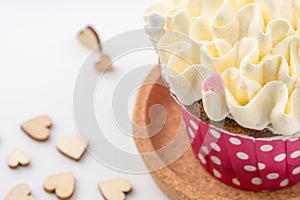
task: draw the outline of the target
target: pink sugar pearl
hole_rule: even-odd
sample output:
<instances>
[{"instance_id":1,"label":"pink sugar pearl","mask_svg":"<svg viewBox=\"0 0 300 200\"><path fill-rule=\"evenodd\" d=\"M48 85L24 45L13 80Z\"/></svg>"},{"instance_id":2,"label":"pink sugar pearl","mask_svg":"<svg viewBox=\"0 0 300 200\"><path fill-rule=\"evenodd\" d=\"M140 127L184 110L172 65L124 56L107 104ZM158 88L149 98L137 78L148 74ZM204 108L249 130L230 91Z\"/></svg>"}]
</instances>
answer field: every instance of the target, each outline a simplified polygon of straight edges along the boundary
<instances>
[{"instance_id":1,"label":"pink sugar pearl","mask_svg":"<svg viewBox=\"0 0 300 200\"><path fill-rule=\"evenodd\" d=\"M225 85L221 76L219 73L212 73L203 83L202 88L205 92L212 91L218 94L223 93L225 90Z\"/></svg>"}]
</instances>

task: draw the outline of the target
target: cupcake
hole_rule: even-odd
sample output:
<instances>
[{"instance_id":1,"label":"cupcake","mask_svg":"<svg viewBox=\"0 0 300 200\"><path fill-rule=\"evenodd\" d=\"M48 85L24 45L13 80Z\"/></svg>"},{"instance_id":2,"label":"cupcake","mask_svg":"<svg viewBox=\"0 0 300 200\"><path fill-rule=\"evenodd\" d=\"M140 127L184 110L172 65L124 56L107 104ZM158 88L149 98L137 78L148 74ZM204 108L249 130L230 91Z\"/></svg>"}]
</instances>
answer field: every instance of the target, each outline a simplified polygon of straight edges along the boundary
<instances>
[{"instance_id":1,"label":"cupcake","mask_svg":"<svg viewBox=\"0 0 300 200\"><path fill-rule=\"evenodd\" d=\"M271 0L164 0L154 4L145 12L145 28L160 58L162 75L181 108L183 117L193 150L200 163L210 174L224 183L238 188L255 191L270 190L275 190L294 185L300 181L300 142L299 138L300 125L300 0L289 1Z\"/></svg>"}]
</instances>

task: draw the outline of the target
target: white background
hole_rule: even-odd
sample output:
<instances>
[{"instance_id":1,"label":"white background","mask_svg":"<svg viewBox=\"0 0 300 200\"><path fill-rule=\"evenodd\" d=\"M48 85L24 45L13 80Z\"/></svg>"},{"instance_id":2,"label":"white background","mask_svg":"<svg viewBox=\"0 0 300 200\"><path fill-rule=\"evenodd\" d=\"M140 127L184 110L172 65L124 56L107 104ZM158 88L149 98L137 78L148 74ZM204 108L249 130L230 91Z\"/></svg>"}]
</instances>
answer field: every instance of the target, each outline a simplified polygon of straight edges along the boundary
<instances>
[{"instance_id":1,"label":"white background","mask_svg":"<svg viewBox=\"0 0 300 200\"><path fill-rule=\"evenodd\" d=\"M56 150L55 143L60 136L72 136L75 132L73 116L73 91L76 77L82 64L90 52L79 44L76 38L76 33L87 24L92 24L100 33L103 41L123 32L143 27L143 14L145 10L155 0L112 0L76 1L72 0L62 1L2 1L0 3L0 88L1 94L0 101L0 199L3 199L13 186L19 183L27 183L31 188L34 197L39 200L56 199L54 195L46 193L43 189L43 182L47 176L61 172L72 171L76 178L76 191L72 199L103 199L96 186L99 181L117 177L124 177L130 179L133 185L133 190L126 199L167 199L152 180L149 174L135 175L117 172L102 165L93 159L89 154L85 154L81 161L77 163L63 156ZM32 140L20 130L20 124L30 118L42 114L47 114L51 116L54 124L50 139L43 144ZM112 80L125 70L147 62L146 64L153 62L157 59L154 53L145 53L139 56L130 56L126 59L121 59L115 66L116 70L107 76ZM6 160L9 154L14 148L18 148L28 153L32 159L29 167L12 170L7 166ZM138 152L132 139L117 140L117 145L132 152ZM104 121L106 125L106 134L110 131L114 133L110 139L113 143L118 131L112 122ZM97 114L98 120L110 120L103 117L101 108ZM141 82L147 72L139 77ZM108 93L104 100L109 101ZM107 81L107 88L111 82ZM102 96L106 94L104 89Z\"/></svg>"}]
</instances>

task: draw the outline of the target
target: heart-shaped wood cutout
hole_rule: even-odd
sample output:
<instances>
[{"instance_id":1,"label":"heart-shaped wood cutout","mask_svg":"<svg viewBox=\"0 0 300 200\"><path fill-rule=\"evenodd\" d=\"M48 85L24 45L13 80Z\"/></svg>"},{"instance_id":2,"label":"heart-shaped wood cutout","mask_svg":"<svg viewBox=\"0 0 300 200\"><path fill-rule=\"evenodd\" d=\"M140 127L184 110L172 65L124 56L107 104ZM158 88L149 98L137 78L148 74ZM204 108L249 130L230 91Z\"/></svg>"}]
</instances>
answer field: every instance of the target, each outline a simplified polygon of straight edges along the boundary
<instances>
[{"instance_id":1,"label":"heart-shaped wood cutout","mask_svg":"<svg viewBox=\"0 0 300 200\"><path fill-rule=\"evenodd\" d=\"M86 47L92 50L102 51L101 50L101 44L100 39L97 33L93 27L89 26L87 26L87 27L78 33L77 37L81 44Z\"/></svg>"},{"instance_id":2,"label":"heart-shaped wood cutout","mask_svg":"<svg viewBox=\"0 0 300 200\"><path fill-rule=\"evenodd\" d=\"M55 193L56 196L60 199L69 199L73 195L75 188L75 180L73 174L70 172L66 173L62 173L51 176L46 179L43 186L44 186L45 191L46 191L49 193Z\"/></svg>"},{"instance_id":3,"label":"heart-shaped wood cutout","mask_svg":"<svg viewBox=\"0 0 300 200\"><path fill-rule=\"evenodd\" d=\"M5 198L5 200L35 200L33 196L31 196L31 191L28 185L26 184L20 184L16 186L9 192L9 193Z\"/></svg>"},{"instance_id":4,"label":"heart-shaped wood cutout","mask_svg":"<svg viewBox=\"0 0 300 200\"><path fill-rule=\"evenodd\" d=\"M85 152L87 147L87 142L81 139L79 135L77 134L72 137L73 138L63 137L59 138L56 145L58 150L63 154L72 159L79 161Z\"/></svg>"},{"instance_id":5,"label":"heart-shaped wood cutout","mask_svg":"<svg viewBox=\"0 0 300 200\"><path fill-rule=\"evenodd\" d=\"M101 56L100 61L96 62L95 64L95 68L96 70L101 72L104 71L109 71L113 69L112 63L110 58L108 58L110 57L104 54L101 54Z\"/></svg>"},{"instance_id":6,"label":"heart-shaped wood cutout","mask_svg":"<svg viewBox=\"0 0 300 200\"><path fill-rule=\"evenodd\" d=\"M13 168L17 168L19 166L26 166L30 164L30 160L28 155L24 152L17 149L15 149L9 156L7 162L9 167Z\"/></svg>"},{"instance_id":7,"label":"heart-shaped wood cutout","mask_svg":"<svg viewBox=\"0 0 300 200\"><path fill-rule=\"evenodd\" d=\"M38 141L44 141L48 139L50 134L50 130L49 130L52 125L52 121L50 117L49 116L43 115L44 116L39 116L32 119L26 122L21 125L22 130L32 138Z\"/></svg>"},{"instance_id":8,"label":"heart-shaped wood cutout","mask_svg":"<svg viewBox=\"0 0 300 200\"><path fill-rule=\"evenodd\" d=\"M125 200L126 196L125 193L127 193L131 191L132 187L130 181L126 179L120 178L110 180L101 182L98 185L98 187L103 196L106 200Z\"/></svg>"}]
</instances>

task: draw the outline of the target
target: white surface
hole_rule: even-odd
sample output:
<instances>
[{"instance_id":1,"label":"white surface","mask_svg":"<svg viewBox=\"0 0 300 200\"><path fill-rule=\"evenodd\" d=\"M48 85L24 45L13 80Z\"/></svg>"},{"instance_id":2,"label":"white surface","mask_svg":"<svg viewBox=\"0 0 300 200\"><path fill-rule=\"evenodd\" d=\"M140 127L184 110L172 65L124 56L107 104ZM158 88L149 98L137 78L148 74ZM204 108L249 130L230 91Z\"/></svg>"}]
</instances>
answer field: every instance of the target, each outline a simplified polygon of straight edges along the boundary
<instances>
[{"instance_id":1,"label":"white surface","mask_svg":"<svg viewBox=\"0 0 300 200\"><path fill-rule=\"evenodd\" d=\"M149 174L135 175L116 172L100 164L87 154L77 163L61 155L55 148L55 143L60 135L71 135L75 133L72 106L73 88L80 66L90 52L81 46L76 39L76 33L87 24L93 24L101 34L103 41L122 32L143 27L143 13L146 8L154 0L142 0L78 1L71 0L65 1L20 1L0 1L0 24L1 28L0 35L0 89L1 93L0 116L0 174L1 178L0 185L0 199L3 199L13 186L19 183L27 183L31 187L33 195L36 199L56 199L54 195L46 193L43 189L43 182L47 176L57 173L68 171L72 171L76 178L76 191L73 199L103 199L97 188L97 183L102 180L118 177L124 177L130 179L133 185L133 191L127 196L127 200L136 199L166 199L151 178ZM41 143L32 140L20 130L20 125L23 121L40 114L48 114L54 119L54 126L51 132L51 137L47 142ZM16 146L30 155L32 163L29 167L12 170L7 166L6 161L8 155ZM117 64L123 67L150 59L147 64L155 59L154 54L149 54L146 58L142 56L129 58ZM128 151L137 151L132 140L125 140L118 145L128 148ZM107 129L115 130L113 124Z\"/></svg>"}]
</instances>

